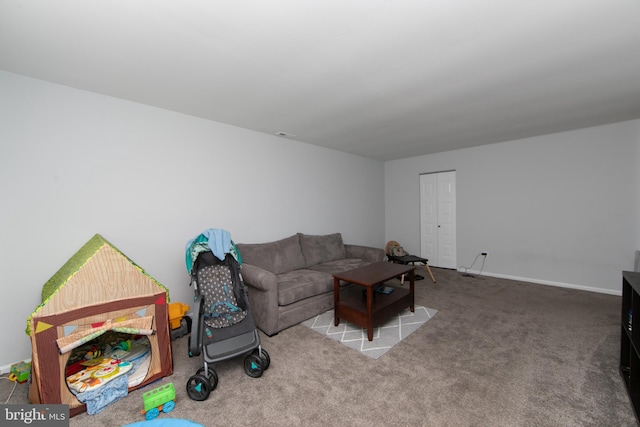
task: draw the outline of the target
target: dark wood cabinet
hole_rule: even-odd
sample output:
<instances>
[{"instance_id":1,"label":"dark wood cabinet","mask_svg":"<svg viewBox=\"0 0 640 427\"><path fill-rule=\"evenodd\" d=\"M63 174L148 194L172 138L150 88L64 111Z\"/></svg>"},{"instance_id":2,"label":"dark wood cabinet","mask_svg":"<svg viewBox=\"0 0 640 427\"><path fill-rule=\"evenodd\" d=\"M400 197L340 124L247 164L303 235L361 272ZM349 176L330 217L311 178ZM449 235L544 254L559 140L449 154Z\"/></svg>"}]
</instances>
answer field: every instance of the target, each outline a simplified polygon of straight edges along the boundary
<instances>
[{"instance_id":1,"label":"dark wood cabinet","mask_svg":"<svg viewBox=\"0 0 640 427\"><path fill-rule=\"evenodd\" d=\"M622 297L621 328L620 365L620 373L624 381L637 421L640 413L640 273L636 272L629 272L625 271L623 274Z\"/></svg>"}]
</instances>

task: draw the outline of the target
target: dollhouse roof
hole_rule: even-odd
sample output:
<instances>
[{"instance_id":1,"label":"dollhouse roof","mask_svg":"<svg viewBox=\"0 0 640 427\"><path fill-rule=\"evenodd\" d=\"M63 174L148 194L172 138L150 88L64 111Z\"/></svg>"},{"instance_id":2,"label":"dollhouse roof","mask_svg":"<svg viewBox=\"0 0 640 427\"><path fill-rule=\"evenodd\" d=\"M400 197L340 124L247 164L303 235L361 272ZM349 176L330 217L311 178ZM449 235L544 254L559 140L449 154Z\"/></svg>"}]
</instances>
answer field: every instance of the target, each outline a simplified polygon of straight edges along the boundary
<instances>
[{"instance_id":1,"label":"dollhouse roof","mask_svg":"<svg viewBox=\"0 0 640 427\"><path fill-rule=\"evenodd\" d=\"M43 316L61 313L81 307L86 307L100 304L106 302L157 294L160 286L166 293L168 302L168 290L109 242L97 233L83 246L42 286L42 302L27 319L27 334L30 334L30 320L34 315Z\"/></svg>"}]
</instances>

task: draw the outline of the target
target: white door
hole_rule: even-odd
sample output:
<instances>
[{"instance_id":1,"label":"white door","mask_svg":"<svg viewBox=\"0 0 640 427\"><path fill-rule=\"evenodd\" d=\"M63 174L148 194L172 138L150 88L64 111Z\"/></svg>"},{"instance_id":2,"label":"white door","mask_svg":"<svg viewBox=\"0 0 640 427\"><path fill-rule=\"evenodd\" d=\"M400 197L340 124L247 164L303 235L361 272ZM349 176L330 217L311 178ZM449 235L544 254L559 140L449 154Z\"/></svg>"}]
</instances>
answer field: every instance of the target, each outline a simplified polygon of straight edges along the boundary
<instances>
[{"instance_id":1,"label":"white door","mask_svg":"<svg viewBox=\"0 0 640 427\"><path fill-rule=\"evenodd\" d=\"M421 237L421 257L428 259L431 265L437 265L437 247L438 243L437 232L437 213L438 209L437 198L437 174L420 175L420 215Z\"/></svg>"},{"instance_id":2,"label":"white door","mask_svg":"<svg viewBox=\"0 0 640 427\"><path fill-rule=\"evenodd\" d=\"M455 185L455 171L420 175L420 214L421 236L421 257L429 259L429 265L446 268L456 268L456 208Z\"/></svg>"}]
</instances>

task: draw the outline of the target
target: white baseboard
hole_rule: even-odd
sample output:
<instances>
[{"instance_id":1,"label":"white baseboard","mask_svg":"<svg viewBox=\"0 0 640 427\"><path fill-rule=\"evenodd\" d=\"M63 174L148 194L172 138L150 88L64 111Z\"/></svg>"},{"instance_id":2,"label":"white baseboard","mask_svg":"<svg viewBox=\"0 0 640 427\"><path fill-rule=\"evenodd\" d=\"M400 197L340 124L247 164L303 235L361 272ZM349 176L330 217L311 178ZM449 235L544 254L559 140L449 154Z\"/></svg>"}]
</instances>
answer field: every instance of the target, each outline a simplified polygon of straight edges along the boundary
<instances>
[{"instance_id":1,"label":"white baseboard","mask_svg":"<svg viewBox=\"0 0 640 427\"><path fill-rule=\"evenodd\" d=\"M521 277L487 272L473 271L469 270L464 273L480 276L486 276L499 278L545 285L587 291L612 295L619 296L623 295L621 290L615 290L590 287L579 285L551 281Z\"/></svg>"}]
</instances>

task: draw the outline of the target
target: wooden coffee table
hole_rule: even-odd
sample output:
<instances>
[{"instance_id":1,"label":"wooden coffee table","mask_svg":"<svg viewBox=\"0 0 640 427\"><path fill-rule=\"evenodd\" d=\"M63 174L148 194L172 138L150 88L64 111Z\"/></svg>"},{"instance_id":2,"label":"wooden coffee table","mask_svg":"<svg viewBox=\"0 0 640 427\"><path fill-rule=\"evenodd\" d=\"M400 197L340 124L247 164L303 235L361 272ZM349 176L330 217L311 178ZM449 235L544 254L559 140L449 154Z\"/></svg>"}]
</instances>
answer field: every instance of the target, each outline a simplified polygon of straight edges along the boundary
<instances>
[{"instance_id":1,"label":"wooden coffee table","mask_svg":"<svg viewBox=\"0 0 640 427\"><path fill-rule=\"evenodd\" d=\"M334 281L334 324L338 327L340 318L367 329L368 340L373 341L373 327L383 323L408 307L414 313L414 297L415 267L411 265L404 265L385 262L380 262L333 275ZM384 282L409 272L410 283L409 288L397 287L389 294L384 294L376 291ZM340 286L340 281L347 282L358 286Z\"/></svg>"}]
</instances>

